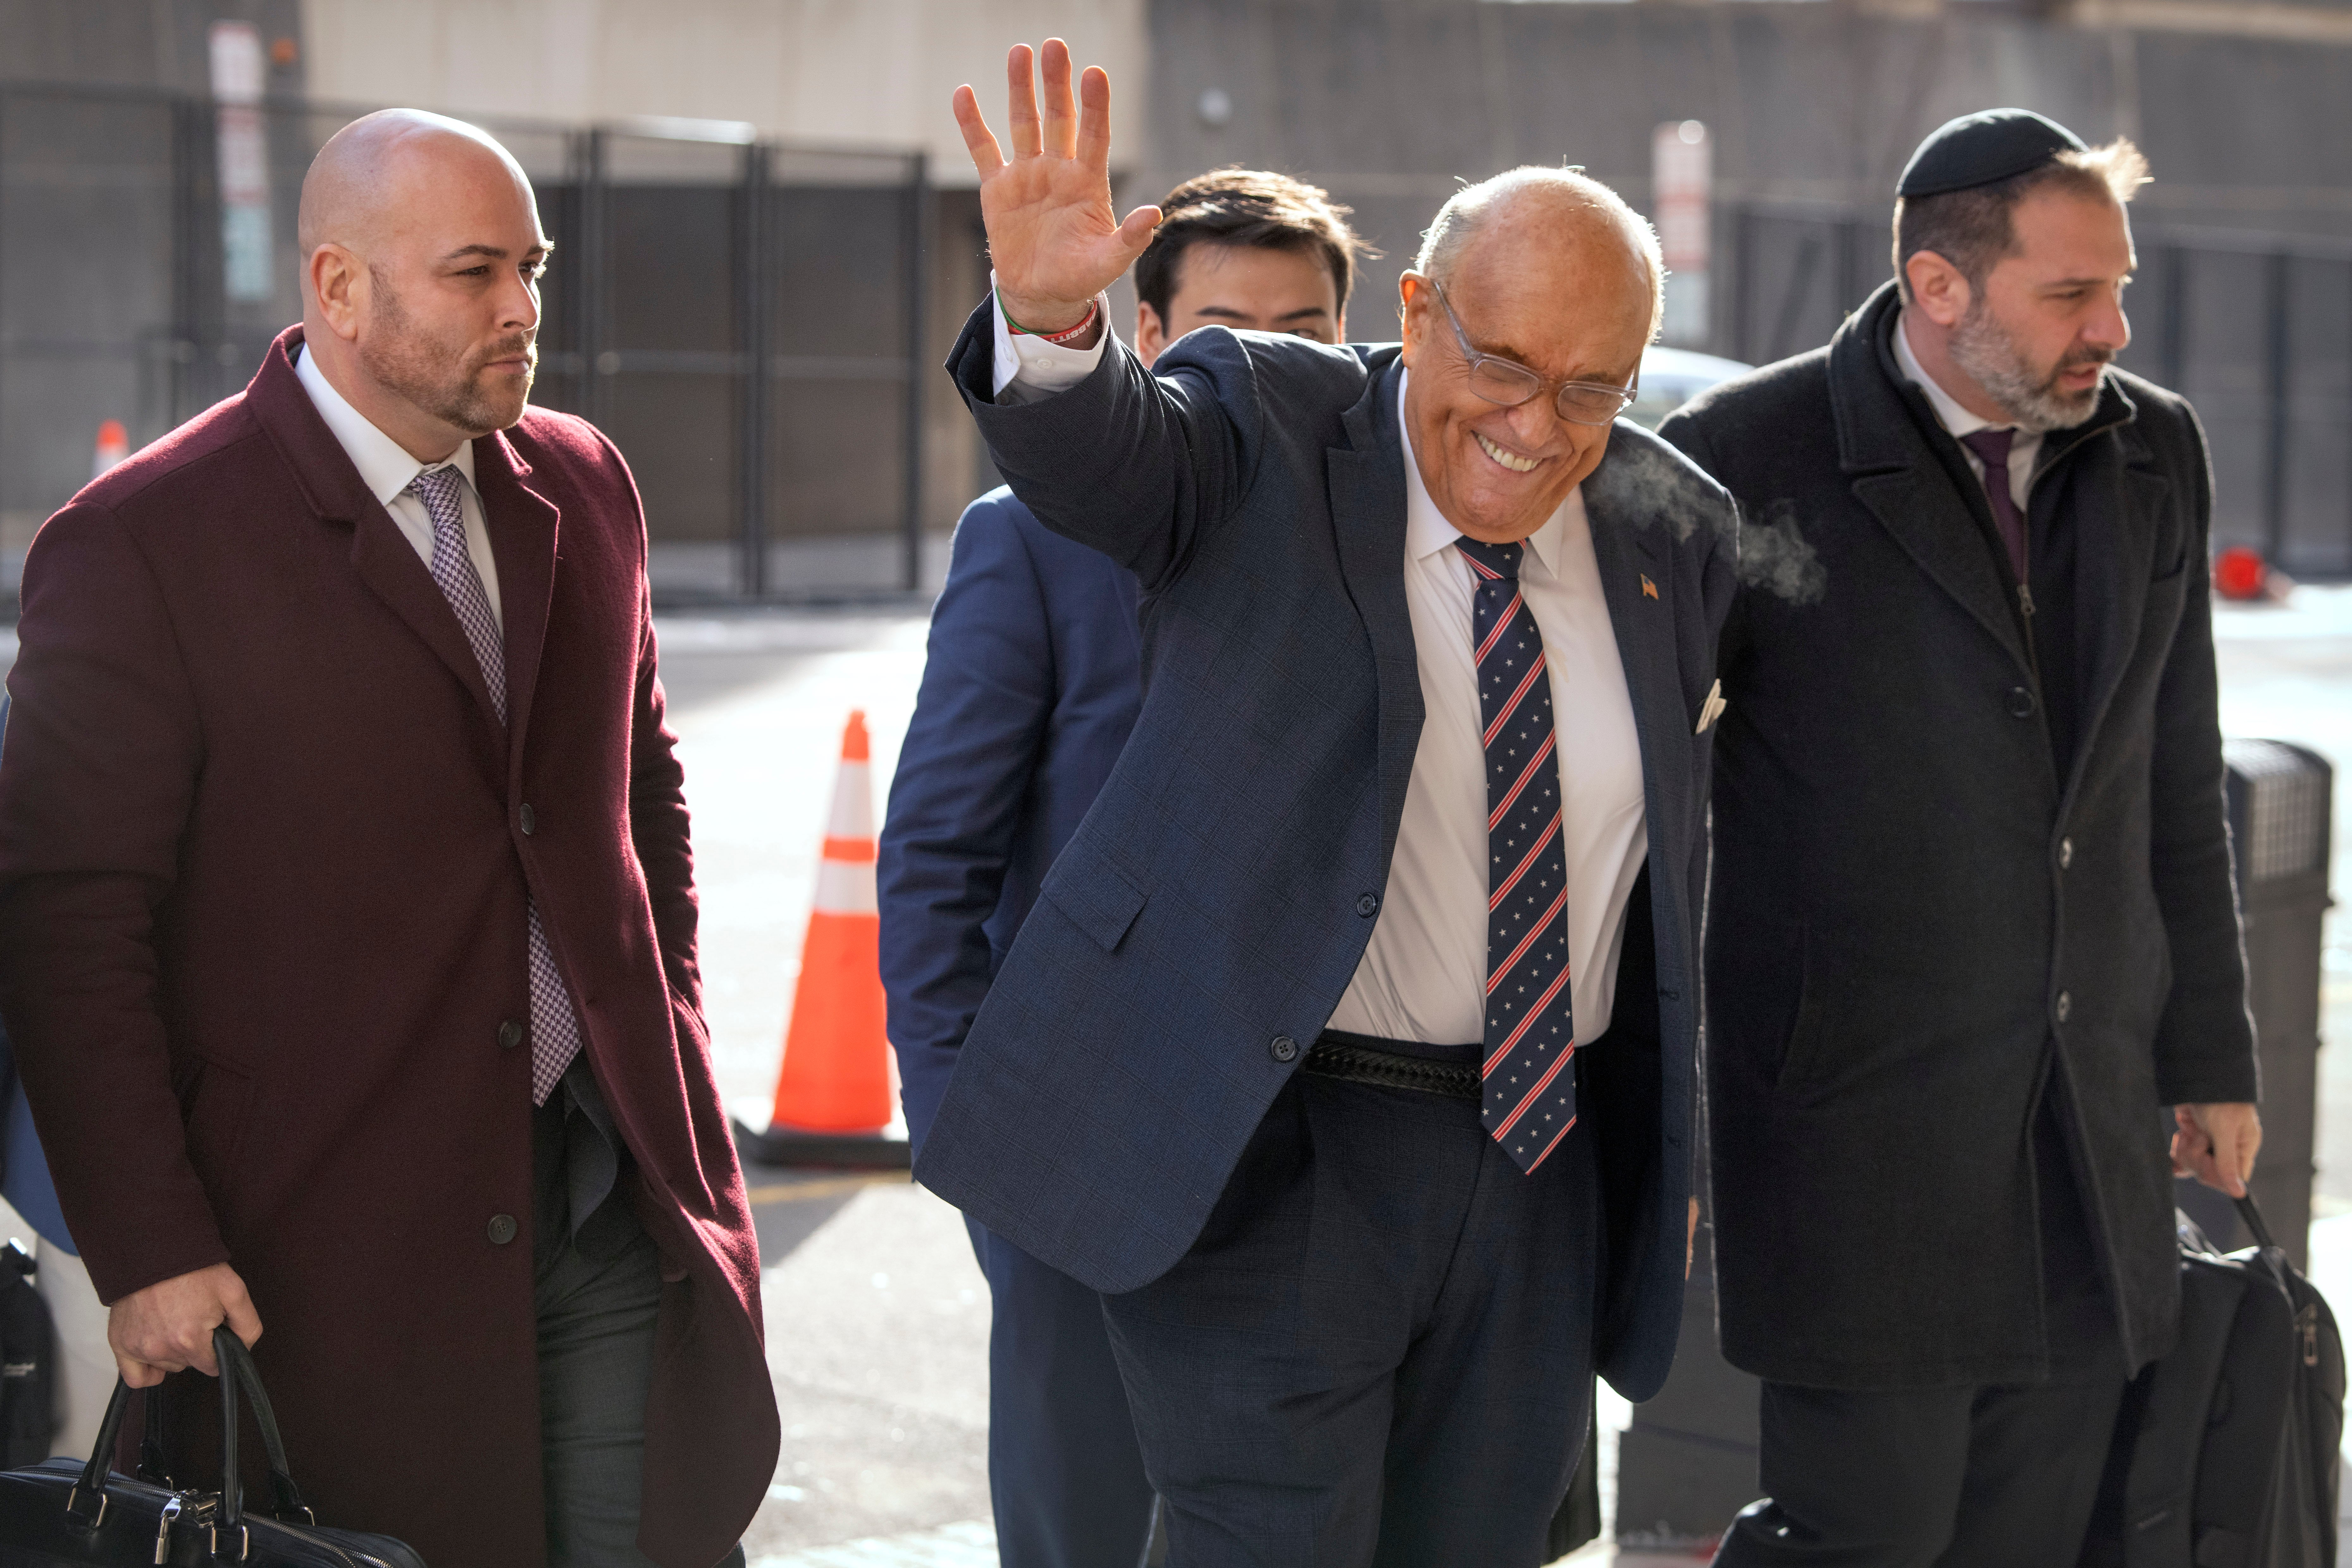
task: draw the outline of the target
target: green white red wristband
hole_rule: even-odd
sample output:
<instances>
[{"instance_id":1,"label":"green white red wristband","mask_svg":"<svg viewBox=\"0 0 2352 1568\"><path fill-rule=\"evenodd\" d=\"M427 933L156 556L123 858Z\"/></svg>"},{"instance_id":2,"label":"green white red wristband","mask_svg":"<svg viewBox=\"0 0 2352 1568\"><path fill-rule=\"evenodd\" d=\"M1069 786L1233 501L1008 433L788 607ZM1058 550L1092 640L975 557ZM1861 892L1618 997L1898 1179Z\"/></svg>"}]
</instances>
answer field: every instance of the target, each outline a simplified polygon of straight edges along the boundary
<instances>
[{"instance_id":1,"label":"green white red wristband","mask_svg":"<svg viewBox=\"0 0 2352 1568\"><path fill-rule=\"evenodd\" d=\"M1013 334L1034 336L1049 344L1065 346L1086 333L1104 312L1105 299L1099 294L1091 304L1086 316L1074 326L1055 333L1043 333L1023 327L1004 310L1000 291L999 307L1008 329Z\"/></svg>"}]
</instances>

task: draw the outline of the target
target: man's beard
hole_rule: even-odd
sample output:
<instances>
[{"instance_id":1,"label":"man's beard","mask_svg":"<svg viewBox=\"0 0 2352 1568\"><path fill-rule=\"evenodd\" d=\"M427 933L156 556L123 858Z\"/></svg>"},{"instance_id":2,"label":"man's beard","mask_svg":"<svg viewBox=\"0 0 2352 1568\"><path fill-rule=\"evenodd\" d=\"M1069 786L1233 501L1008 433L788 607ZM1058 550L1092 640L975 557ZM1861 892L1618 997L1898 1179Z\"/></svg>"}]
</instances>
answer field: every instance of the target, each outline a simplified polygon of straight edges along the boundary
<instances>
[{"instance_id":1,"label":"man's beard","mask_svg":"<svg viewBox=\"0 0 2352 1568\"><path fill-rule=\"evenodd\" d=\"M1979 295L1950 336L1948 348L1952 359L2024 432L2038 433L2074 428L2084 423L2095 413L2104 379L2080 392L2063 390L2058 382L2062 374L2088 365L2105 365L2114 357L2110 351L2077 346L2069 350L2046 373L2037 371L2011 337L1990 315Z\"/></svg>"},{"instance_id":2,"label":"man's beard","mask_svg":"<svg viewBox=\"0 0 2352 1568\"><path fill-rule=\"evenodd\" d=\"M380 272L373 274L372 325L358 347L361 363L376 381L445 423L476 437L515 424L523 412L535 375L537 351L533 334L516 333L483 349L456 356L424 333ZM481 385L482 369L488 362L520 355L527 364L518 392L492 391Z\"/></svg>"}]
</instances>

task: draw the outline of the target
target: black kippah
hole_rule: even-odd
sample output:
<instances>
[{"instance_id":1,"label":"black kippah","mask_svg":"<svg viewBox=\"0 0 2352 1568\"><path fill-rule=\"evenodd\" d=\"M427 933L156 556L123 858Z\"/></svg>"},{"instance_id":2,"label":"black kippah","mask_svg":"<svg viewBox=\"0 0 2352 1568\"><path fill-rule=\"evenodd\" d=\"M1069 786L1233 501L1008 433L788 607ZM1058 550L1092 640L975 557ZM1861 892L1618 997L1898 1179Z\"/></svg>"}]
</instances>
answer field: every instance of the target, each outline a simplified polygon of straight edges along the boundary
<instances>
[{"instance_id":1,"label":"black kippah","mask_svg":"<svg viewBox=\"0 0 2352 1568\"><path fill-rule=\"evenodd\" d=\"M1898 194L1906 199L1928 196L1992 183L2038 168L2065 151L2085 151L2085 143L2071 131L2025 109L2003 108L1955 118L1927 137L1914 153L1899 180Z\"/></svg>"}]
</instances>

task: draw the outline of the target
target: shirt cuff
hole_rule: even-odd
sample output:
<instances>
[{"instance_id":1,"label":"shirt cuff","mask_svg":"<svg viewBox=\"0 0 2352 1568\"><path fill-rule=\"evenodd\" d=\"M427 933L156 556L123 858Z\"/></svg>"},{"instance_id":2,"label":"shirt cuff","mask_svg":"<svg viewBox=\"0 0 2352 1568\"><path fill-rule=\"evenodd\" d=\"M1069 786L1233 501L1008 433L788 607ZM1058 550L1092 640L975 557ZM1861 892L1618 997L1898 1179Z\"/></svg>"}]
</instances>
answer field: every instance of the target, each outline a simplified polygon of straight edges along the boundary
<instances>
[{"instance_id":1,"label":"shirt cuff","mask_svg":"<svg viewBox=\"0 0 2352 1568\"><path fill-rule=\"evenodd\" d=\"M1096 369L1107 346L1109 333L1107 319L1092 348L1077 349L1054 344L1035 335L1013 333L994 287L992 273L992 294L994 341L992 396L1000 405L1013 405L1051 396L1080 382ZM1101 310L1106 303L1098 299L1096 307Z\"/></svg>"}]
</instances>

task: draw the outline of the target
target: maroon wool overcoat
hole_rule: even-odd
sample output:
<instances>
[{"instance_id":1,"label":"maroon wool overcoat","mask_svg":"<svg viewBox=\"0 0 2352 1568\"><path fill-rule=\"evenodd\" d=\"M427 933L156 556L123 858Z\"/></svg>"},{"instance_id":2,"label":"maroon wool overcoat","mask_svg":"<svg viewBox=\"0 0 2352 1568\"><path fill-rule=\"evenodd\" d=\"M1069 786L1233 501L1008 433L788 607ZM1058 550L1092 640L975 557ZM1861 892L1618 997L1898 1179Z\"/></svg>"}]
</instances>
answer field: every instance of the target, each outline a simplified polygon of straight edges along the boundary
<instances>
[{"instance_id":1,"label":"maroon wool overcoat","mask_svg":"<svg viewBox=\"0 0 2352 1568\"><path fill-rule=\"evenodd\" d=\"M243 1276L265 1326L257 1354L300 1483L323 1523L394 1533L437 1568L535 1568L545 1557L533 1301L529 1050L501 1048L501 1024L527 1019L526 895L534 896L581 1016L588 1057L639 1170L635 1204L667 1265L646 1436L642 1547L663 1568L709 1568L731 1548L772 1479L780 1428L763 1349L756 1241L700 1016L688 821L656 665L640 502L616 449L582 420L540 411L473 447L502 597L512 734L498 725L468 642L419 557L369 492L295 377L299 327L281 336L250 386L106 475L46 523L29 551L0 782L0 1000L68 1224L103 1300L223 1260ZM214 1426L210 1389L173 1402L194 1431ZM520 1225L503 1246L491 1239L494 1215Z\"/></svg>"}]
</instances>

